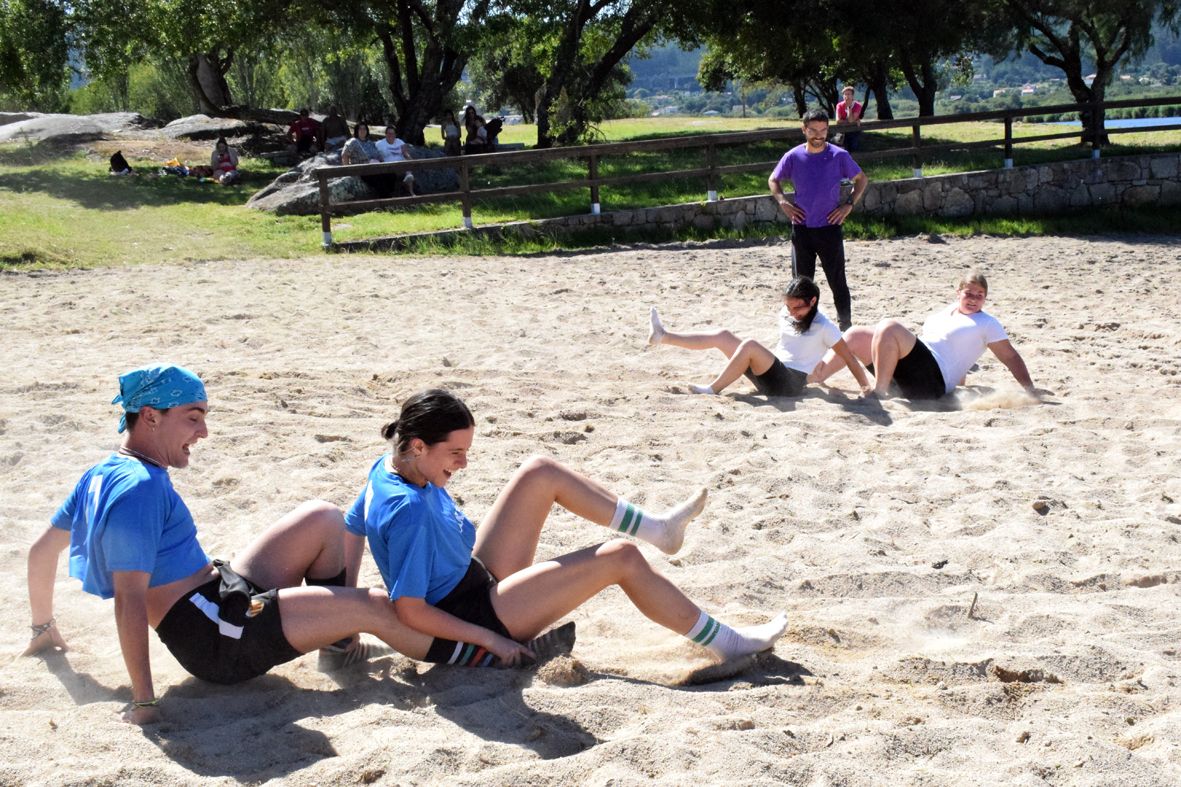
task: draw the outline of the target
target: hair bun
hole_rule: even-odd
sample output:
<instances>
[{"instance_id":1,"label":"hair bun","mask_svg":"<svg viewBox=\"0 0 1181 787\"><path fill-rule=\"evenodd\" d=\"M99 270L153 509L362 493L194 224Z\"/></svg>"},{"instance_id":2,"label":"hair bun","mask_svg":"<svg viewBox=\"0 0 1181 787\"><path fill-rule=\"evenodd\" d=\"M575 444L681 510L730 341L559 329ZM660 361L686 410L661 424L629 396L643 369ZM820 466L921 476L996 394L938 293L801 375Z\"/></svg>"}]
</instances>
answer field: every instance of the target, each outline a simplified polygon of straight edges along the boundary
<instances>
[{"instance_id":1,"label":"hair bun","mask_svg":"<svg viewBox=\"0 0 1181 787\"><path fill-rule=\"evenodd\" d=\"M392 440L398 431L400 424L400 419L393 420L395 421L390 422L383 426L381 432L383 439L388 440Z\"/></svg>"}]
</instances>

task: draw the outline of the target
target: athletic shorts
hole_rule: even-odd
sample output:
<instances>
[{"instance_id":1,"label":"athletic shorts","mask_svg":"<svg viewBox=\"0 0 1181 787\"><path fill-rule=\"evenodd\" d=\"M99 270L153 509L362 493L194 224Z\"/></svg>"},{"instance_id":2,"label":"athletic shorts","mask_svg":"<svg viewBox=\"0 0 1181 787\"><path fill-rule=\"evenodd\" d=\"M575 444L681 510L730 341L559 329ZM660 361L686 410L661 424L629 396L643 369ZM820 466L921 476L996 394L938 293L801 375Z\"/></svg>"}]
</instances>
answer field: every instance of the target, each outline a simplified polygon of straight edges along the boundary
<instances>
[{"instance_id":1,"label":"athletic shorts","mask_svg":"<svg viewBox=\"0 0 1181 787\"><path fill-rule=\"evenodd\" d=\"M755 375L749 368L744 375L753 383L760 394L768 396L787 397L799 396L803 391L807 382L807 375L803 372L788 367L776 358L771 367L761 375Z\"/></svg>"},{"instance_id":2,"label":"athletic shorts","mask_svg":"<svg viewBox=\"0 0 1181 787\"><path fill-rule=\"evenodd\" d=\"M891 385L904 397L913 400L928 400L937 399L947 394L946 384L941 370L935 358L926 344L920 340L916 340L914 347L905 357L898 360ZM867 364L866 368L873 374L873 364Z\"/></svg>"},{"instance_id":3,"label":"athletic shorts","mask_svg":"<svg viewBox=\"0 0 1181 787\"><path fill-rule=\"evenodd\" d=\"M433 605L437 608L443 610L460 619L491 630L507 638L512 639L512 635L497 616L491 601L491 592L497 581L479 559L473 556L466 573L457 585L445 597Z\"/></svg>"},{"instance_id":4,"label":"athletic shorts","mask_svg":"<svg viewBox=\"0 0 1181 787\"><path fill-rule=\"evenodd\" d=\"M243 577L250 589L252 602L260 602L263 608L256 614L245 618L243 625L237 626L222 619L220 591L223 579L219 575L190 592L175 603L156 629L157 635L181 665L193 676L212 683L233 684L264 674L276 665L295 659L302 654L289 643L282 630L278 589L264 590Z\"/></svg>"}]
</instances>

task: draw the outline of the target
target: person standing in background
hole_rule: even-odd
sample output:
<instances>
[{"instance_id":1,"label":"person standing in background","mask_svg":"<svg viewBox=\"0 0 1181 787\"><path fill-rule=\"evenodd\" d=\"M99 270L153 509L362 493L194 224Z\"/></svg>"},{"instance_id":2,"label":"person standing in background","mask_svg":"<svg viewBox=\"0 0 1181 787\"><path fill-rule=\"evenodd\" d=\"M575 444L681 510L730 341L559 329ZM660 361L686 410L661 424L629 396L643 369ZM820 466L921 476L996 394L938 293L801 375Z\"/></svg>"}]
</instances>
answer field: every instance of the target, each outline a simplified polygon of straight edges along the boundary
<instances>
[{"instance_id":1,"label":"person standing in background","mask_svg":"<svg viewBox=\"0 0 1181 787\"><path fill-rule=\"evenodd\" d=\"M791 149L781 158L768 180L770 192L792 224L792 275L815 279L815 259L819 256L838 316L839 327L843 331L852 326L851 299L846 280L842 225L863 195L868 184L866 176L845 149L828 143L829 117L822 109L807 111L801 120L805 142ZM780 184L784 179L792 182L795 200L788 200ZM853 189L846 199L842 195L843 180L852 180Z\"/></svg>"},{"instance_id":2,"label":"person standing in background","mask_svg":"<svg viewBox=\"0 0 1181 787\"><path fill-rule=\"evenodd\" d=\"M854 88L847 84L842 91L842 101L836 105L836 118L838 124L855 124L858 129L844 132L843 147L850 152L858 149L861 132L860 127L863 114L863 103L854 100Z\"/></svg>"}]
</instances>

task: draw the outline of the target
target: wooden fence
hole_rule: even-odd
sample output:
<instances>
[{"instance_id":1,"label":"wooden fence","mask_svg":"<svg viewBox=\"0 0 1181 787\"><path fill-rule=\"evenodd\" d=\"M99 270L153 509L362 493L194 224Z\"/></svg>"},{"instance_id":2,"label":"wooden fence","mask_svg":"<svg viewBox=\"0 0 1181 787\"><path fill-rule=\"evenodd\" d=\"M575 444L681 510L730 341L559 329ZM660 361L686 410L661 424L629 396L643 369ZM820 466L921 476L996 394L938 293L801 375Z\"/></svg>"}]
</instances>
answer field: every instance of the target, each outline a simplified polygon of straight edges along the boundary
<instances>
[{"instance_id":1,"label":"wooden fence","mask_svg":"<svg viewBox=\"0 0 1181 787\"><path fill-rule=\"evenodd\" d=\"M587 189L590 214L600 214L602 188L636 183L698 178L704 183L707 201L715 201L723 176L756 172L770 172L778 160L719 164L719 150L777 140L794 146L802 137L797 124L779 129L674 137L662 139L424 159L403 162L319 167L317 171L324 248L333 247L331 217L378 209L398 208L431 203L460 203L464 228L473 228L472 208L476 200ZM1079 129L1017 138L1012 134L1013 120L1025 117L1084 112L1102 113L1109 109L1142 108L1181 103L1181 96L1113 101L1088 104L1064 104L964 114L863 122L860 127L832 123L832 131L871 131L910 128L910 145L888 149L857 152L858 162L891 159L910 159L915 177L921 177L923 162L943 153L1003 147L1003 167L1012 167L1014 145L1080 137ZM457 170L459 187L456 191L420 195L333 203L330 198L329 179L353 175L396 174L431 169ZM559 160L584 161L586 176L580 179L485 188L472 187L473 169L491 165L500 169L527 168ZM633 154L701 150L699 167L608 176L600 176L600 165L605 159L626 157ZM1003 121L1004 135L995 139L932 145L923 143L922 128L974 121ZM1083 141L1091 144L1091 158L1097 158L1107 135L1181 129L1180 123L1141 128L1107 129L1088 141L1083 130Z\"/></svg>"}]
</instances>

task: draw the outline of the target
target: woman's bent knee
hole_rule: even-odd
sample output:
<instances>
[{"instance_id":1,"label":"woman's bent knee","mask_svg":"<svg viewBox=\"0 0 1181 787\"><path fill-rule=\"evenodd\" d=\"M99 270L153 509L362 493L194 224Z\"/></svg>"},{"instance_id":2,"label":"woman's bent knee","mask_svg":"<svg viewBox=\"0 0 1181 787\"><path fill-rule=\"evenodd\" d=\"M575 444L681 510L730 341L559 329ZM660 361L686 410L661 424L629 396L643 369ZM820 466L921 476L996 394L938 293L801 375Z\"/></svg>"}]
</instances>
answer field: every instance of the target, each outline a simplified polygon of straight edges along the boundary
<instances>
[{"instance_id":1,"label":"woman's bent knee","mask_svg":"<svg viewBox=\"0 0 1181 787\"><path fill-rule=\"evenodd\" d=\"M646 570L650 568L648 562L638 547L634 542L623 539L613 539L600 546L596 551L597 556L610 561L618 566L621 574L630 574L638 570Z\"/></svg>"},{"instance_id":2,"label":"woman's bent knee","mask_svg":"<svg viewBox=\"0 0 1181 787\"><path fill-rule=\"evenodd\" d=\"M292 513L305 522L312 521L344 528L344 518L341 509L333 504L323 500L316 499L305 502L296 508Z\"/></svg>"},{"instance_id":3,"label":"woman's bent knee","mask_svg":"<svg viewBox=\"0 0 1181 787\"><path fill-rule=\"evenodd\" d=\"M518 470L518 475L524 476L529 475L546 475L558 471L564 471L564 467L554 459L550 457L542 455L534 455L527 458L520 466Z\"/></svg>"}]
</instances>

